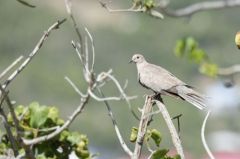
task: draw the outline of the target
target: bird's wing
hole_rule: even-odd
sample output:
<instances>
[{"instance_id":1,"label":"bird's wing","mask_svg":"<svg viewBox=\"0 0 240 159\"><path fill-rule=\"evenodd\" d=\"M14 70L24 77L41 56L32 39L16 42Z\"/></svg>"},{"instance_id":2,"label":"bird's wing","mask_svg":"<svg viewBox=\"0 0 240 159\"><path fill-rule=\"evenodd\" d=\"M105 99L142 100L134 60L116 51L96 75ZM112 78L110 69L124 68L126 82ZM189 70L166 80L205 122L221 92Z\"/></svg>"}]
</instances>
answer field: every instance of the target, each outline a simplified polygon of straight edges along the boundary
<instances>
[{"instance_id":1,"label":"bird's wing","mask_svg":"<svg viewBox=\"0 0 240 159\"><path fill-rule=\"evenodd\" d=\"M145 85L151 89L157 92L159 92L162 90L168 90L176 86L181 85L186 85L185 83L180 80L168 71L161 67L153 64L148 64L144 66L141 72L140 70L140 81Z\"/></svg>"}]
</instances>

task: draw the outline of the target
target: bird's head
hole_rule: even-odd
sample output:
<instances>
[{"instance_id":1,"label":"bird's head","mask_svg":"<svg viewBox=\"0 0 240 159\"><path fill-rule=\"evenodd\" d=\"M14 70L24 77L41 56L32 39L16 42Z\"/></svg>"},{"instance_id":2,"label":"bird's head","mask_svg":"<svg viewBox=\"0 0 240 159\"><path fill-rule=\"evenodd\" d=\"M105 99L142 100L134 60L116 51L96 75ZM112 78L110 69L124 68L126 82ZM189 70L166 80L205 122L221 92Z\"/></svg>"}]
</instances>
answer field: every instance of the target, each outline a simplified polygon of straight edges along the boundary
<instances>
[{"instance_id":1,"label":"bird's head","mask_svg":"<svg viewBox=\"0 0 240 159\"><path fill-rule=\"evenodd\" d=\"M132 60L131 58L130 63L133 62L137 64L144 62L145 60L144 56L140 54L135 54L132 56Z\"/></svg>"}]
</instances>

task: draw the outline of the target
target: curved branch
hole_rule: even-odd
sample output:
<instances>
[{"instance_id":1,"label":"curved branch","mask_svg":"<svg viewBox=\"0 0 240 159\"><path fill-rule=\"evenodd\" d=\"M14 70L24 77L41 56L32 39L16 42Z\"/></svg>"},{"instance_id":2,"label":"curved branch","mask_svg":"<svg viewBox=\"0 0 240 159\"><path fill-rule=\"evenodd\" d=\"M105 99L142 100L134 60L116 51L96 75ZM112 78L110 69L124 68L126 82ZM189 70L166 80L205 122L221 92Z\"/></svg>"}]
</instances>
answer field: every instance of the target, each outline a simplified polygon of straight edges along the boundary
<instances>
[{"instance_id":1,"label":"curved branch","mask_svg":"<svg viewBox=\"0 0 240 159\"><path fill-rule=\"evenodd\" d=\"M240 73L240 64L236 64L238 65L234 65L230 67L226 68L219 68L218 73L218 75L225 76L230 76L235 74Z\"/></svg>"},{"instance_id":2,"label":"curved branch","mask_svg":"<svg viewBox=\"0 0 240 159\"><path fill-rule=\"evenodd\" d=\"M181 159L185 159L183 149L181 143L181 141L175 128L173 122L172 124L172 120L164 104L161 102L157 100L155 101L158 107L161 112L166 123L169 129L172 139L174 145L177 151L177 152L181 157Z\"/></svg>"},{"instance_id":3,"label":"curved branch","mask_svg":"<svg viewBox=\"0 0 240 159\"><path fill-rule=\"evenodd\" d=\"M208 156L209 154L210 159L215 159L215 158L209 148L206 142L205 135L205 129L207 120L211 112L212 111L208 111L206 116L202 125L201 134L202 144L203 142L204 147L207 152Z\"/></svg>"},{"instance_id":4,"label":"curved branch","mask_svg":"<svg viewBox=\"0 0 240 159\"><path fill-rule=\"evenodd\" d=\"M180 9L174 10L166 8L168 7L162 8L164 7L159 7L160 11L166 15L174 17L179 17L190 16L198 12L209 10L223 9L225 8L236 7L240 7L240 0L216 0L214 1L208 1L200 2L192 4Z\"/></svg>"}]
</instances>

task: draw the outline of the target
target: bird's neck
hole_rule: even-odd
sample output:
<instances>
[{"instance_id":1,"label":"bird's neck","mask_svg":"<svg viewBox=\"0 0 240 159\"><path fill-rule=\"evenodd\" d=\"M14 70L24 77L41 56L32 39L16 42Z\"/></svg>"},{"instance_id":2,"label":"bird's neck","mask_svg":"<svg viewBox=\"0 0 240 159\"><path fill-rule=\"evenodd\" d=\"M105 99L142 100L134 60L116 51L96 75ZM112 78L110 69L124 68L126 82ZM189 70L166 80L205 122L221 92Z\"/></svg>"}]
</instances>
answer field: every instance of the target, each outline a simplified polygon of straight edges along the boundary
<instances>
[{"instance_id":1,"label":"bird's neck","mask_svg":"<svg viewBox=\"0 0 240 159\"><path fill-rule=\"evenodd\" d=\"M144 66L148 64L147 61L144 61L140 63L137 63L137 69L139 73L139 69L140 71L143 67L144 69Z\"/></svg>"}]
</instances>

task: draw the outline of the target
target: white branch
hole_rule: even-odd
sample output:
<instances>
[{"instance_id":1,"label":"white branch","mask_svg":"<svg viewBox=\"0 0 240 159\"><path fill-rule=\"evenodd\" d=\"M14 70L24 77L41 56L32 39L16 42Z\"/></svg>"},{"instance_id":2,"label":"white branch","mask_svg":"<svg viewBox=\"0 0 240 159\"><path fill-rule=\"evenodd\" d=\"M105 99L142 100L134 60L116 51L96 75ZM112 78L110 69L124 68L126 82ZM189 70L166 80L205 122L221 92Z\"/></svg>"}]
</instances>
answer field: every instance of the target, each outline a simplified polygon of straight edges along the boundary
<instances>
[{"instance_id":1,"label":"white branch","mask_svg":"<svg viewBox=\"0 0 240 159\"><path fill-rule=\"evenodd\" d=\"M66 76L65 77L65 78L67 81L73 88L81 97L87 97L87 95L81 92L73 82Z\"/></svg>"},{"instance_id":2,"label":"white branch","mask_svg":"<svg viewBox=\"0 0 240 159\"><path fill-rule=\"evenodd\" d=\"M146 96L145 102L142 110L142 113L138 129L138 131L135 147L134 152L131 159L139 159L141 155L141 152L144 140L144 137L146 133L149 120L150 120L150 117L145 118L146 114L149 114L151 112L152 108L152 100L150 96Z\"/></svg>"},{"instance_id":3,"label":"white branch","mask_svg":"<svg viewBox=\"0 0 240 159\"><path fill-rule=\"evenodd\" d=\"M175 128L173 122L172 124L172 120L164 104L161 102L157 100L155 100L156 103L163 116L164 119L167 125L171 135L173 143L177 151L177 152L181 157L181 159L185 159L183 149L181 143L181 141Z\"/></svg>"},{"instance_id":4,"label":"white branch","mask_svg":"<svg viewBox=\"0 0 240 159\"><path fill-rule=\"evenodd\" d=\"M206 116L203 122L201 132L201 136L202 142L206 151L207 151L207 153L210 158L211 159L215 159L215 158L209 148L206 141L205 136L205 129L207 120L211 112L212 111L208 111Z\"/></svg>"},{"instance_id":5,"label":"white branch","mask_svg":"<svg viewBox=\"0 0 240 159\"><path fill-rule=\"evenodd\" d=\"M165 7L164 8L160 6L160 12L164 13L166 15L176 17L190 16L196 13L201 11L212 10L228 8L233 7L239 7L240 5L240 0L216 0L212 1L206 1L195 3L180 9L174 10L169 9Z\"/></svg>"},{"instance_id":6,"label":"white branch","mask_svg":"<svg viewBox=\"0 0 240 159\"><path fill-rule=\"evenodd\" d=\"M107 11L112 13L117 12L142 12L146 10L140 7L136 8L135 9L135 5L134 5L131 7L127 9L111 9L108 5L107 3L103 2L100 0L99 1L99 2L103 8L105 8Z\"/></svg>"},{"instance_id":7,"label":"white branch","mask_svg":"<svg viewBox=\"0 0 240 159\"><path fill-rule=\"evenodd\" d=\"M240 65L238 64L239 65L234 65L230 67L226 68L219 68L218 73L218 75L226 76L230 76L235 74L240 73Z\"/></svg>"},{"instance_id":8,"label":"white branch","mask_svg":"<svg viewBox=\"0 0 240 159\"><path fill-rule=\"evenodd\" d=\"M10 65L0 74L0 79L7 74L5 73L9 73L7 72L9 71L22 60L23 56L21 56L18 58Z\"/></svg>"},{"instance_id":9,"label":"white branch","mask_svg":"<svg viewBox=\"0 0 240 159\"><path fill-rule=\"evenodd\" d=\"M92 45L91 44L92 48L92 60L91 73L93 71L95 62L95 52L94 41L91 34L85 26L85 31L86 31L88 35Z\"/></svg>"},{"instance_id":10,"label":"white branch","mask_svg":"<svg viewBox=\"0 0 240 159\"><path fill-rule=\"evenodd\" d=\"M111 119L116 133L119 141L123 149L129 156L130 157L131 157L133 153L132 152L128 147L125 142L123 138L117 125L117 123L113 115L113 113L108 102L109 101L104 101L105 104L108 110L108 113ZM99 89L98 90L102 97L104 97L104 96L103 92Z\"/></svg>"}]
</instances>

